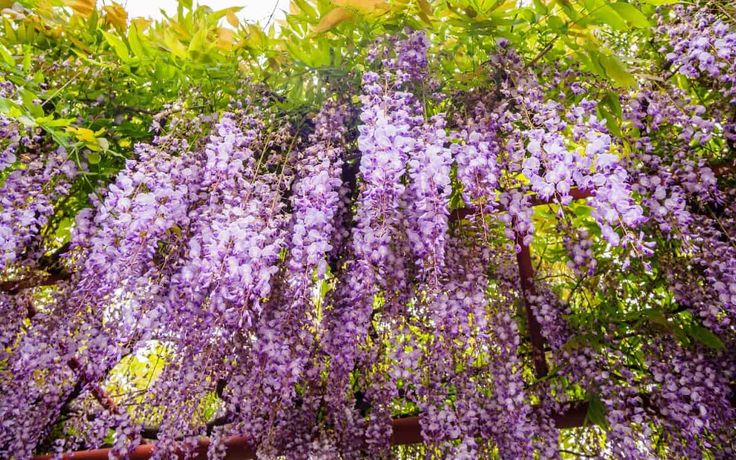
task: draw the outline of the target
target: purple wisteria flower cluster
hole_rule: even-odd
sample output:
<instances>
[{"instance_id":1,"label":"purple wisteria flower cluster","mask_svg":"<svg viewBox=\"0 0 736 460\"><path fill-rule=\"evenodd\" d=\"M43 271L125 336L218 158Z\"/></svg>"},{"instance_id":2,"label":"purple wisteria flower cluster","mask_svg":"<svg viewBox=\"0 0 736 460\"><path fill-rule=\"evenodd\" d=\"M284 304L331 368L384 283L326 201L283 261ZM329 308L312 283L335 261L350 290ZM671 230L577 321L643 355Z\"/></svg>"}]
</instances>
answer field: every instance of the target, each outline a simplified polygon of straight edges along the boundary
<instances>
[{"instance_id":1,"label":"purple wisteria flower cluster","mask_svg":"<svg viewBox=\"0 0 736 460\"><path fill-rule=\"evenodd\" d=\"M12 265L21 262L25 264L31 263L43 253L39 234L54 211L54 201L67 195L72 181L78 172L77 166L69 160L67 151L63 148L53 148L37 129L28 127L0 113L0 179L0 230L0 270L8 268ZM12 100L20 99L20 94L11 82L3 81L0 85L0 97ZM47 155L44 152L48 149L54 150Z\"/></svg>"}]
</instances>

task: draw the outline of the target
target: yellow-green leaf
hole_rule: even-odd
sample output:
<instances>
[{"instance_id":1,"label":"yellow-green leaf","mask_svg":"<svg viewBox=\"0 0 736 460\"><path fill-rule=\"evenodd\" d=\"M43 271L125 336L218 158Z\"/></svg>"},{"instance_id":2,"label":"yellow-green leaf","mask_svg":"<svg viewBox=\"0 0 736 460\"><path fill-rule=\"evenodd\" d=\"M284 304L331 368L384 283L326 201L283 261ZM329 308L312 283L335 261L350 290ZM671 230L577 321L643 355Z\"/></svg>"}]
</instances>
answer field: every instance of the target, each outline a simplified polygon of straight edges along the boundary
<instances>
[{"instance_id":1,"label":"yellow-green leaf","mask_svg":"<svg viewBox=\"0 0 736 460\"><path fill-rule=\"evenodd\" d=\"M128 41L129 45L135 56L141 59L146 57L147 54L143 43L139 34L137 26L131 26L128 31Z\"/></svg>"},{"instance_id":2,"label":"yellow-green leaf","mask_svg":"<svg viewBox=\"0 0 736 460\"><path fill-rule=\"evenodd\" d=\"M121 60L126 61L130 58L129 53L127 46L124 41L115 35L111 33L106 31L102 31L104 37L108 44L112 47L116 54Z\"/></svg>"},{"instance_id":3,"label":"yellow-green leaf","mask_svg":"<svg viewBox=\"0 0 736 460\"><path fill-rule=\"evenodd\" d=\"M112 2L112 4L104 6L102 8L104 12L104 18L106 22L112 25L119 30L124 30L127 24L127 12L121 5L116 2Z\"/></svg>"},{"instance_id":4,"label":"yellow-green leaf","mask_svg":"<svg viewBox=\"0 0 736 460\"><path fill-rule=\"evenodd\" d=\"M227 21L232 27L237 28L238 28L240 24L239 20L232 10L228 9L226 13L226 17Z\"/></svg>"},{"instance_id":5,"label":"yellow-green leaf","mask_svg":"<svg viewBox=\"0 0 736 460\"><path fill-rule=\"evenodd\" d=\"M380 8L383 8L387 6L386 2L383 0L332 0L332 3L338 6L343 7L347 9L353 9L365 14L371 13Z\"/></svg>"},{"instance_id":6,"label":"yellow-green leaf","mask_svg":"<svg viewBox=\"0 0 736 460\"><path fill-rule=\"evenodd\" d=\"M645 3L656 6L660 6L662 5L680 3L681 0L642 0L643 3Z\"/></svg>"},{"instance_id":7,"label":"yellow-green leaf","mask_svg":"<svg viewBox=\"0 0 736 460\"><path fill-rule=\"evenodd\" d=\"M627 31L629 28L625 20L609 5L604 5L593 10L591 14L600 24L605 24L609 26L614 30L619 31Z\"/></svg>"},{"instance_id":8,"label":"yellow-green leaf","mask_svg":"<svg viewBox=\"0 0 736 460\"><path fill-rule=\"evenodd\" d=\"M68 127L65 131L75 134L75 136L79 141L86 142L92 142L96 143L95 133L91 130L87 128Z\"/></svg>"},{"instance_id":9,"label":"yellow-green leaf","mask_svg":"<svg viewBox=\"0 0 736 460\"><path fill-rule=\"evenodd\" d=\"M623 2L618 2L610 5L610 6L627 22L634 27L639 28L645 28L652 27L646 16L641 11L631 4Z\"/></svg>"},{"instance_id":10,"label":"yellow-green leaf","mask_svg":"<svg viewBox=\"0 0 736 460\"><path fill-rule=\"evenodd\" d=\"M193 36L188 48L189 52L195 51L195 52L203 50L205 46L207 39L207 28L202 27Z\"/></svg>"},{"instance_id":11,"label":"yellow-green leaf","mask_svg":"<svg viewBox=\"0 0 736 460\"><path fill-rule=\"evenodd\" d=\"M636 86L636 81L621 60L614 56L600 55L599 59L607 74L618 86L625 87L632 87Z\"/></svg>"},{"instance_id":12,"label":"yellow-green leaf","mask_svg":"<svg viewBox=\"0 0 736 460\"><path fill-rule=\"evenodd\" d=\"M432 10L431 6L427 0L417 0L419 5L420 13L420 18L427 23L431 25L430 17L432 14Z\"/></svg>"},{"instance_id":13,"label":"yellow-green leaf","mask_svg":"<svg viewBox=\"0 0 736 460\"><path fill-rule=\"evenodd\" d=\"M93 151L87 154L87 160L88 160L90 164L97 164L100 162L101 158L100 154L96 152Z\"/></svg>"},{"instance_id":14,"label":"yellow-green leaf","mask_svg":"<svg viewBox=\"0 0 736 460\"><path fill-rule=\"evenodd\" d=\"M166 33L164 36L164 43L169 50L176 56L180 58L187 58L187 49L178 39L174 37L172 33Z\"/></svg>"},{"instance_id":15,"label":"yellow-green leaf","mask_svg":"<svg viewBox=\"0 0 736 460\"><path fill-rule=\"evenodd\" d=\"M1 44L0 45L0 58L7 64L11 66L15 66L15 60L10 52L6 47Z\"/></svg>"},{"instance_id":16,"label":"yellow-green leaf","mask_svg":"<svg viewBox=\"0 0 736 460\"><path fill-rule=\"evenodd\" d=\"M90 17L95 8L95 0L67 0L63 3L71 8L74 12L86 18Z\"/></svg>"},{"instance_id":17,"label":"yellow-green leaf","mask_svg":"<svg viewBox=\"0 0 736 460\"><path fill-rule=\"evenodd\" d=\"M303 0L293 0L292 5L295 5L301 12L305 13L310 20L314 20L317 16L317 12L307 1Z\"/></svg>"}]
</instances>

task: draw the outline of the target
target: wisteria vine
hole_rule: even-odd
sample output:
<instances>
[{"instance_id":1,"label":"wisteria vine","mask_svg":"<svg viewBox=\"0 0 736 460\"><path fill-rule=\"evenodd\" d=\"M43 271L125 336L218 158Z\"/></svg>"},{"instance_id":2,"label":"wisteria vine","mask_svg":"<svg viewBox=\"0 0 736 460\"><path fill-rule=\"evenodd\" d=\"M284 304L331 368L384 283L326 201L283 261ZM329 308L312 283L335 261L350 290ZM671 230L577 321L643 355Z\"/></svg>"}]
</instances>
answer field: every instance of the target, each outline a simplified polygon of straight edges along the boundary
<instances>
[{"instance_id":1,"label":"wisteria vine","mask_svg":"<svg viewBox=\"0 0 736 460\"><path fill-rule=\"evenodd\" d=\"M665 76L619 93L582 83L596 78L577 69L530 68L504 38L489 51L487 88L449 96L432 76L432 44L426 33L407 30L374 42L355 94L328 93L317 113L307 117L284 113L267 97L246 96L222 114L174 113L149 143L138 144L115 177L88 198L88 206L77 214L68 241L49 241L55 216L88 166L63 148L51 148L45 134L0 114L0 425L0 458L27 458L42 450L56 454L108 445L113 456L126 457L146 439L156 438L155 459L200 449L202 436L209 436L208 457L224 458L232 436L244 436L250 449L265 458L383 458L391 455L393 422L417 416L426 455L451 458L549 458L561 456L574 436L593 437L591 455L621 458L732 458L736 453L734 383L736 376L736 197L716 163L732 157L736 132L736 27L709 10L691 5L660 15L655 37L665 62ZM105 389L130 384L120 366L145 360L148 382L133 396L108 396ZM698 101L672 82L680 75L720 96ZM601 94L622 111L622 125L613 126L600 106ZM516 264L531 250L546 252L533 269ZM587 410L572 435L565 415L581 406ZM52 274L55 286L25 285L17 281ZM13 83L2 82L0 97L19 98ZM631 272L635 281L615 276Z\"/></svg>"}]
</instances>

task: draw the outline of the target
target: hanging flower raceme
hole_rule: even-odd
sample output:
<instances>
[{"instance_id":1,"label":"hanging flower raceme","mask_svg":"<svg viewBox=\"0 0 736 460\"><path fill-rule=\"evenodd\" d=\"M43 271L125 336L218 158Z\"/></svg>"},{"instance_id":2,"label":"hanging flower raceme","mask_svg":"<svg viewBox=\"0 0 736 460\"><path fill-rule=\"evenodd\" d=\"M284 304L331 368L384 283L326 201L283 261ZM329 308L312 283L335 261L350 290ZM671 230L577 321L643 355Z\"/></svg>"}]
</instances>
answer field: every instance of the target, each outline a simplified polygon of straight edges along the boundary
<instances>
[{"instance_id":1,"label":"hanging flower raceme","mask_svg":"<svg viewBox=\"0 0 736 460\"><path fill-rule=\"evenodd\" d=\"M281 452L285 445L300 449L306 448L293 438L281 437L275 427L282 424L292 425L295 414L292 410L278 415L270 409L275 400L286 406L292 404L297 395L297 385L315 384L315 376L308 373L314 347L312 329L317 321L313 314L314 282L325 282L328 257L332 251L333 238L340 223L337 218L341 202L340 190L343 184L341 178L346 131L345 122L348 114L343 106L330 101L325 104L315 120L315 129L309 138L309 146L295 153L295 176L290 196L292 212L286 247L289 251L278 281L273 287L270 299L257 325L257 338L253 346L256 361L251 370L229 384L229 398L235 401L249 400L243 418L250 433L269 440L260 447L264 454ZM307 430L312 422L300 418ZM257 426L256 420L264 420L264 427ZM258 394L263 395L264 401L259 403Z\"/></svg>"},{"instance_id":2,"label":"hanging flower raceme","mask_svg":"<svg viewBox=\"0 0 736 460\"><path fill-rule=\"evenodd\" d=\"M421 128L422 132L408 162L410 180L407 213L407 235L415 255L423 271L436 285L444 266L446 237L448 230L448 200L451 192L450 179L451 153L446 144L445 122L443 116L437 116Z\"/></svg>"},{"instance_id":3,"label":"hanging flower raceme","mask_svg":"<svg viewBox=\"0 0 736 460\"><path fill-rule=\"evenodd\" d=\"M400 200L405 188L401 180L405 174L409 153L415 148L416 140L410 135L418 123L417 116L411 113L412 98L409 93L394 91L384 95L379 75L368 72L364 77L363 111L360 116L361 122L358 144L361 154L360 165L361 193L358 199L358 209L355 216L356 224L353 240L353 250L357 260L374 268L376 279L385 285L389 276L396 276L387 269L395 267L396 261L393 239L398 238L402 222Z\"/></svg>"},{"instance_id":4,"label":"hanging flower raceme","mask_svg":"<svg viewBox=\"0 0 736 460\"><path fill-rule=\"evenodd\" d=\"M205 148L206 159L202 167L202 190L207 192L191 224L191 234L186 257L177 274L172 277L168 302L169 314L178 311L177 322L183 326L201 315L204 308L219 322L229 328L252 324L252 314L261 310L260 301L270 293L270 278L276 272L275 261L283 243L277 226L270 226L265 217L271 215L280 203L275 199L271 187L259 180L255 170L257 160L249 146L255 136L255 132L242 130L232 115L226 114L216 126ZM244 292L240 286L248 286Z\"/></svg>"},{"instance_id":5,"label":"hanging flower raceme","mask_svg":"<svg viewBox=\"0 0 736 460\"><path fill-rule=\"evenodd\" d=\"M520 342L518 325L512 316L512 302L496 301L497 310L490 324L497 349L492 365L493 384L494 392L484 409L486 416L483 431L488 432L504 457L523 458L531 458L532 436L537 431L533 424L529 400L524 388L523 371L523 364L518 355Z\"/></svg>"},{"instance_id":6,"label":"hanging flower raceme","mask_svg":"<svg viewBox=\"0 0 736 460\"><path fill-rule=\"evenodd\" d=\"M422 33L415 33L396 43L395 50L383 48L382 73L366 72L363 77L363 90L358 143L360 154L360 186L352 238L352 259L346 267L349 280L338 286L329 322L338 326L330 329L327 351L332 356L331 370L334 380L330 386L336 390L332 403L339 406L347 401L338 392L344 391L348 376L359 357L356 347L366 334L375 300L374 295L382 291L386 323L390 322L397 309L408 298L406 290L408 277L406 255L414 248L415 254L429 258L422 268L436 280L444 258L444 236L447 226L450 154L446 146L443 118L437 117L430 124L424 125L422 107L412 93L407 91L412 85L421 83L426 65L426 39ZM387 448L390 395L396 392L394 383L370 395L375 410L368 428L370 444L379 449ZM410 185L408 189L403 183L406 177ZM346 420L349 431L353 422ZM370 353L364 359L374 359Z\"/></svg>"},{"instance_id":7,"label":"hanging flower raceme","mask_svg":"<svg viewBox=\"0 0 736 460\"><path fill-rule=\"evenodd\" d=\"M486 290L488 283L486 269L489 253L481 248L473 237L460 238L459 233L449 238L447 265L440 291L429 298L427 313L434 335L431 341L426 345L427 351L417 375L407 379L404 386L414 385L418 405L423 409L420 421L423 437L426 443L440 447L445 455L462 454L454 451L450 443L461 439L464 446L460 450L474 452L476 446L465 442L478 435L479 425L487 420L478 420L483 402L478 399L477 382L469 380L461 383L463 373L458 371L458 366L466 364L457 356L462 354L462 344L471 341L484 345L489 343ZM449 397L452 390L455 394L454 398ZM463 409L471 409L466 413Z\"/></svg>"},{"instance_id":8,"label":"hanging flower raceme","mask_svg":"<svg viewBox=\"0 0 736 460\"><path fill-rule=\"evenodd\" d=\"M726 88L724 95L731 98L731 103L736 105L736 33L730 25L705 8L677 6L673 12L677 19L660 24L660 32L669 42L669 47L663 47L660 51L667 51L666 58L672 65L673 70L691 78L707 77L717 81Z\"/></svg>"},{"instance_id":9,"label":"hanging flower raceme","mask_svg":"<svg viewBox=\"0 0 736 460\"><path fill-rule=\"evenodd\" d=\"M183 432L195 435L192 425L192 409L187 402L208 392L207 378L214 382L230 374L233 381L228 383L237 389L239 377L248 372L248 367L234 369L230 366L206 366L207 362L239 361L242 366L252 365L252 344L241 343L240 332L254 330L264 309L265 301L272 293L272 279L277 272L280 254L285 244L286 217L283 212L281 177L277 174L258 171L259 160L251 148L258 135L259 123L247 115L225 114L215 127L204 149L205 159L202 166L202 200L193 211L187 247L167 287L167 297L158 316L162 333L174 343L177 356L170 370L169 378L187 380L186 389L161 386L156 398L178 398L183 404L166 412L163 435L167 440L167 447L175 448L174 434ZM232 413L242 402L231 396ZM254 416L254 423L258 414L241 413L243 417ZM251 387L238 389L237 395L241 395ZM247 398L258 398L255 392Z\"/></svg>"},{"instance_id":10,"label":"hanging flower raceme","mask_svg":"<svg viewBox=\"0 0 736 460\"><path fill-rule=\"evenodd\" d=\"M718 123L705 115L703 106L690 102L679 90L666 95L652 89L642 92L627 105L626 115L643 133L636 141L636 146L646 153L638 158L640 163L630 165L631 175L636 179L635 190L643 196L642 204L648 208L650 218L667 239L678 241L696 266L702 270L707 282L702 285L694 281L692 271L676 263L666 265L665 269L677 301L698 313L707 327L719 330L726 328L736 320L736 304L732 298L736 288L736 266L732 261L733 246L724 240L724 224L730 220L730 206L723 203L724 199L713 171L700 156L699 152L717 132ZM654 153L664 147L670 151L668 156L659 156ZM709 209L721 207L726 215L717 216ZM677 137L671 136L672 129L677 131Z\"/></svg>"},{"instance_id":11,"label":"hanging flower raceme","mask_svg":"<svg viewBox=\"0 0 736 460\"><path fill-rule=\"evenodd\" d=\"M719 17L709 8L697 5L683 6L674 7L673 17L665 17L659 15L658 33L663 39L659 52L666 53L665 57L670 65L670 71L693 79L700 79L723 95L722 100L710 105L710 112L723 114L720 118L725 118L722 124L724 137L731 146L736 145L736 80L736 31L728 21Z\"/></svg>"},{"instance_id":12,"label":"hanging flower raceme","mask_svg":"<svg viewBox=\"0 0 736 460\"><path fill-rule=\"evenodd\" d=\"M316 269L318 278L324 278L327 267L326 256L334 250L331 239L337 231L337 215L341 200L340 191L343 184L341 179L346 130L345 123L347 115L345 107L328 101L318 115L315 124L315 131L310 137L310 146L300 152L297 161L297 176L292 193L293 224L291 231L289 270L295 272L298 280L308 283L311 279L312 271ZM297 289L301 296L305 294L301 285Z\"/></svg>"},{"instance_id":13,"label":"hanging flower raceme","mask_svg":"<svg viewBox=\"0 0 736 460\"><path fill-rule=\"evenodd\" d=\"M467 119L462 130L454 135L460 141L451 145L454 160L457 165L457 177L463 187L463 198L468 205L480 207L484 211L490 212L494 211L495 195L499 184L501 169L498 158L500 151L497 116L496 112L489 112L485 104L479 103L474 110L474 116Z\"/></svg>"},{"instance_id":14,"label":"hanging flower raceme","mask_svg":"<svg viewBox=\"0 0 736 460\"><path fill-rule=\"evenodd\" d=\"M670 437L668 444L668 454L673 456L694 457L700 455L699 441L706 437L722 438L728 446L729 430L733 429L734 408L728 399L730 393L729 384L736 370L733 360L721 354L714 358L708 357L709 353L700 347L682 348L669 341L657 341L651 345L650 366L655 387L649 403L653 406L661 409L654 419L661 427L663 436ZM720 452L727 456L729 452Z\"/></svg>"},{"instance_id":15,"label":"hanging flower raceme","mask_svg":"<svg viewBox=\"0 0 736 460\"><path fill-rule=\"evenodd\" d=\"M546 86L541 84L533 74L522 65L518 55L501 42L501 50L491 61L505 70L508 74L501 88L504 95L519 110L515 115L504 114L497 117L501 131L506 136L507 166L509 170L520 169L528 183L528 187L542 200L568 205L573 199L572 190L576 188L592 193L591 205L604 237L611 245L618 246L622 240L614 229L621 226L626 230L635 228L645 221L640 206L634 202L627 173L613 150L607 127L594 115L596 103L584 99L569 110L546 95L555 79ZM513 230L527 245L531 240L529 228L524 219L515 219L521 226ZM624 242L635 241L638 248L643 248L642 244L627 233ZM501 103L500 108L506 111L512 107ZM523 191L527 185L523 183L518 186ZM581 94L582 88L575 91Z\"/></svg>"},{"instance_id":16,"label":"hanging flower raceme","mask_svg":"<svg viewBox=\"0 0 736 460\"><path fill-rule=\"evenodd\" d=\"M18 122L9 118L4 115L0 115L0 150L0 172L13 165L16 161L18 148L29 140L23 131ZM0 82L0 97L7 98L14 97L15 89L11 82Z\"/></svg>"},{"instance_id":17,"label":"hanging flower raceme","mask_svg":"<svg viewBox=\"0 0 736 460\"><path fill-rule=\"evenodd\" d=\"M30 266L45 252L41 244L41 232L48 222L54 210L54 202L69 193L71 182L77 174L77 166L69 159L65 148L51 148L38 130L26 127L4 115L0 115L0 177L7 175L0 183L0 270L21 262ZM21 98L13 84L9 82L0 82L0 97L13 100ZM44 154L46 149L55 149L49 154Z\"/></svg>"},{"instance_id":18,"label":"hanging flower raceme","mask_svg":"<svg viewBox=\"0 0 736 460\"><path fill-rule=\"evenodd\" d=\"M77 173L77 168L67 157L66 151L60 149L44 158L33 150L44 148L40 145L32 145L40 141L26 138L27 146L31 151L23 156L24 160L20 161L22 167L13 170L0 186L0 261L0 270L14 263L27 260L32 262L43 254L43 249L38 246L41 231L47 223L54 210L54 201L68 194L71 181ZM8 165L12 157L8 152Z\"/></svg>"}]
</instances>

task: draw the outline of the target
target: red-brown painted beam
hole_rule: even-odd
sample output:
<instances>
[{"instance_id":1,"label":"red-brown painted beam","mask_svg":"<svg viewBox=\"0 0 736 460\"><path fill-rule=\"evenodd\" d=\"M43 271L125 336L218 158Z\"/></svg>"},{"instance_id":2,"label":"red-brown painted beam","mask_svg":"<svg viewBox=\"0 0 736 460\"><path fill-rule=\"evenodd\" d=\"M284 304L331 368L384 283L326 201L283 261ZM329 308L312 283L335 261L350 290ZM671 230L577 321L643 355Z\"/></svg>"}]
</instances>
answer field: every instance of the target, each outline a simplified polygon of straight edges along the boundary
<instances>
[{"instance_id":1,"label":"red-brown painted beam","mask_svg":"<svg viewBox=\"0 0 736 460\"><path fill-rule=\"evenodd\" d=\"M391 445L403 445L418 444L423 442L421 434L421 429L418 416L410 417L400 418L392 420L392 432L390 440Z\"/></svg>"},{"instance_id":2,"label":"red-brown painted beam","mask_svg":"<svg viewBox=\"0 0 736 460\"><path fill-rule=\"evenodd\" d=\"M393 431L390 440L391 445L409 445L423 443L420 424L417 416L393 419L392 424ZM559 429L584 426L587 412L587 402L572 403L566 411L552 417ZM227 448L226 460L250 459L256 458L255 451L244 436L231 436L224 441ZM63 460L107 460L112 449L97 449L95 450L81 451L67 454L62 457ZM147 460L151 458L155 449L155 444L144 444L134 449L129 456L130 460ZM207 452L210 442L208 438L202 438L199 442L196 450L196 454L193 458L199 460L206 460ZM51 460L52 455L41 455L33 458L33 460ZM178 452L178 458L184 458L184 452Z\"/></svg>"},{"instance_id":3,"label":"red-brown painted beam","mask_svg":"<svg viewBox=\"0 0 736 460\"><path fill-rule=\"evenodd\" d=\"M248 443L246 438L242 436L235 436L225 439L226 453L225 460L231 460L252 459L256 458L255 452ZM64 460L108 460L112 451L110 448L83 451L79 451L67 454L60 458ZM206 438L202 438L198 443L195 454L192 456L190 451L187 458L185 452L181 451L177 453L175 458L185 458L200 460L207 460L207 451L210 444L210 440ZM155 444L144 444L135 448L128 456L129 460L148 460L153 456L155 448ZM33 460L51 460L53 455L41 455L33 458Z\"/></svg>"},{"instance_id":4,"label":"red-brown painted beam","mask_svg":"<svg viewBox=\"0 0 736 460\"><path fill-rule=\"evenodd\" d=\"M23 290L48 285L52 285L62 281L66 280L70 277L68 273L62 272L63 273L51 274L33 275L28 277L9 281L4 281L0 282L0 292L2 292L13 296Z\"/></svg>"},{"instance_id":5,"label":"red-brown painted beam","mask_svg":"<svg viewBox=\"0 0 736 460\"><path fill-rule=\"evenodd\" d=\"M530 296L535 295L534 282L534 272L530 249L528 245L523 242L523 235L517 235L516 242L519 249L517 253L517 261L519 268L521 293L523 298L532 352L532 358L536 377L540 378L544 377L548 374L549 370L544 351L545 341L541 331L541 326L534 314L530 300ZM580 189L574 188L569 192L573 199L583 199L592 196L591 190ZM542 200L535 195L532 199L532 206L548 204L550 200Z\"/></svg>"},{"instance_id":6,"label":"red-brown painted beam","mask_svg":"<svg viewBox=\"0 0 736 460\"><path fill-rule=\"evenodd\" d=\"M570 196L575 200L584 199L592 196L593 194L591 190L585 189L572 188L570 191ZM551 200L547 200L541 199L535 195L532 199L532 206L536 206L545 204L549 204L555 201Z\"/></svg>"},{"instance_id":7,"label":"red-brown painted beam","mask_svg":"<svg viewBox=\"0 0 736 460\"><path fill-rule=\"evenodd\" d=\"M545 356L544 350L545 340L541 331L541 326L537 320L532 309L532 304L529 297L534 295L535 291L533 282L534 274L530 250L529 246L523 243L523 236L517 235L517 240L516 242L520 249L517 253L517 261L519 268L521 292L523 300L532 351L532 358L536 377L541 378L547 375L549 371Z\"/></svg>"},{"instance_id":8,"label":"red-brown painted beam","mask_svg":"<svg viewBox=\"0 0 736 460\"><path fill-rule=\"evenodd\" d=\"M453 210L450 215L450 220L458 220L463 219L478 213L477 209L470 207L464 207ZM592 191L585 189L572 188L569 195L575 200L588 198L592 196ZM556 202L552 199L544 199L540 198L536 195L530 195L530 206L539 206ZM497 208L499 212L503 212L506 210L502 207Z\"/></svg>"}]
</instances>

